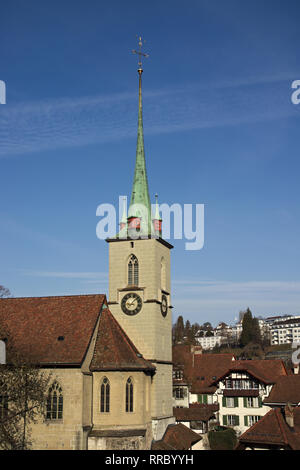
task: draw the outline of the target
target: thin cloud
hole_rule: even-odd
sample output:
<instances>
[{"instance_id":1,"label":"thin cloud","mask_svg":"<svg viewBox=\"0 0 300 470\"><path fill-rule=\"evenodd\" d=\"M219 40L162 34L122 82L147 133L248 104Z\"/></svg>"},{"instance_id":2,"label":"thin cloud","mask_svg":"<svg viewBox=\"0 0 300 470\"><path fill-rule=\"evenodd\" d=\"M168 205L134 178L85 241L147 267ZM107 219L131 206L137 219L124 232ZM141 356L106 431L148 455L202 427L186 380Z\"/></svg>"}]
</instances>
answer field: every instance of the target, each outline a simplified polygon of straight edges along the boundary
<instances>
[{"instance_id":1,"label":"thin cloud","mask_svg":"<svg viewBox=\"0 0 300 470\"><path fill-rule=\"evenodd\" d=\"M40 271L20 269L19 273L25 276L38 277L57 278L70 279L74 279L87 280L87 282L95 282L102 281L108 276L107 272L72 272L50 271Z\"/></svg>"},{"instance_id":2,"label":"thin cloud","mask_svg":"<svg viewBox=\"0 0 300 470\"><path fill-rule=\"evenodd\" d=\"M137 93L118 93L120 94L85 97L73 99L68 98L32 103L7 104L1 108L0 121L0 158L21 154L59 148L66 148L131 138L136 136L137 104ZM299 116L298 110L290 102L290 80L295 78L289 74L278 77L249 78L212 84L208 87L202 85L192 84L181 88L149 91L144 93L144 113L146 134L150 135L226 126L235 126L240 124Z\"/></svg>"}]
</instances>

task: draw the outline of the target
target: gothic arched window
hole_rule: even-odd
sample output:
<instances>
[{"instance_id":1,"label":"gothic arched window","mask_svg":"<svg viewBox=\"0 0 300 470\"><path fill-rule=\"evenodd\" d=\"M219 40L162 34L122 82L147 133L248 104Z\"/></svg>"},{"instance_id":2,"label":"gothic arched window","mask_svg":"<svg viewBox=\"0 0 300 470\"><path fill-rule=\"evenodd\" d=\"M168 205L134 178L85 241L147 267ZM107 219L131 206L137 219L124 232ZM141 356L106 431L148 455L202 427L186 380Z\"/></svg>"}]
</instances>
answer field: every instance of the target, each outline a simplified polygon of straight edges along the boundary
<instances>
[{"instance_id":1,"label":"gothic arched window","mask_svg":"<svg viewBox=\"0 0 300 470\"><path fill-rule=\"evenodd\" d=\"M139 282L139 267L138 260L135 255L132 254L129 259L128 266L128 285L131 286L138 286Z\"/></svg>"},{"instance_id":2,"label":"gothic arched window","mask_svg":"<svg viewBox=\"0 0 300 470\"><path fill-rule=\"evenodd\" d=\"M48 392L47 403L46 419L56 420L57 419L62 419L63 417L63 398L62 389L58 383L54 382L50 388Z\"/></svg>"},{"instance_id":3,"label":"gothic arched window","mask_svg":"<svg viewBox=\"0 0 300 470\"><path fill-rule=\"evenodd\" d=\"M161 287L164 291L166 288L166 263L163 257L161 260Z\"/></svg>"},{"instance_id":4,"label":"gothic arched window","mask_svg":"<svg viewBox=\"0 0 300 470\"><path fill-rule=\"evenodd\" d=\"M128 378L127 382L126 383L126 412L133 412L133 383L131 378Z\"/></svg>"},{"instance_id":5,"label":"gothic arched window","mask_svg":"<svg viewBox=\"0 0 300 470\"><path fill-rule=\"evenodd\" d=\"M104 377L101 384L100 391L100 412L109 412L110 410L110 385L109 380L105 377Z\"/></svg>"}]
</instances>

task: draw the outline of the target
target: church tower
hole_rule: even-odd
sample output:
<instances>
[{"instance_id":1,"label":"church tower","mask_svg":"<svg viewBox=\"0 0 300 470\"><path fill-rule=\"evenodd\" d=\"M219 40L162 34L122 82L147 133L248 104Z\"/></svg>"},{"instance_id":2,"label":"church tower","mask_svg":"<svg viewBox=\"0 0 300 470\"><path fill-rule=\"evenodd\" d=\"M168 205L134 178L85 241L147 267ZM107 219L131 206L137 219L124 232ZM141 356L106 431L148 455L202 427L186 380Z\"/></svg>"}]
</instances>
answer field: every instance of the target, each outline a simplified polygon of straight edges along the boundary
<instances>
[{"instance_id":1,"label":"church tower","mask_svg":"<svg viewBox=\"0 0 300 470\"><path fill-rule=\"evenodd\" d=\"M161 238L161 227L162 221L159 214L157 198L155 214L152 214L147 177L144 144L142 104L142 70L141 56L146 56L141 50L142 42L140 37L139 42L139 51L132 51L139 54L139 66L138 70L139 82L138 127L135 169L132 191L128 214L124 213L120 225L120 232L113 238L107 239L109 246L109 308L114 316L145 359L149 360L157 368L152 380L151 393L151 407L153 439L157 440L162 437L167 426L174 422L172 407L172 339L171 292L170 277L170 250L174 247Z\"/></svg>"}]
</instances>

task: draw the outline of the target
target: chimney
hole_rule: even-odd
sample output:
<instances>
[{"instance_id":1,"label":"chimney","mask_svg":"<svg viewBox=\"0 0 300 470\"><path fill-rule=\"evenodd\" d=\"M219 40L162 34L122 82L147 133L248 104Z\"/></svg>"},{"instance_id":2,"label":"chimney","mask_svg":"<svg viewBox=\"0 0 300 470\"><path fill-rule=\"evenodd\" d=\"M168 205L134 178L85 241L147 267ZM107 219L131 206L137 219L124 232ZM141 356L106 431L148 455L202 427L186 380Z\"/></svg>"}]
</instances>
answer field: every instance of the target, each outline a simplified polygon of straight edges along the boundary
<instances>
[{"instance_id":1,"label":"chimney","mask_svg":"<svg viewBox=\"0 0 300 470\"><path fill-rule=\"evenodd\" d=\"M200 345L191 345L190 347L190 351L192 355L192 362L194 368L194 359L195 355L199 355L202 354L202 346Z\"/></svg>"},{"instance_id":2,"label":"chimney","mask_svg":"<svg viewBox=\"0 0 300 470\"><path fill-rule=\"evenodd\" d=\"M294 413L293 408L291 404L292 403L287 403L287 404L284 409L284 412L285 420L289 427L294 428Z\"/></svg>"},{"instance_id":3,"label":"chimney","mask_svg":"<svg viewBox=\"0 0 300 470\"><path fill-rule=\"evenodd\" d=\"M0 340L0 365L2 365L6 364L6 344L4 340Z\"/></svg>"}]
</instances>

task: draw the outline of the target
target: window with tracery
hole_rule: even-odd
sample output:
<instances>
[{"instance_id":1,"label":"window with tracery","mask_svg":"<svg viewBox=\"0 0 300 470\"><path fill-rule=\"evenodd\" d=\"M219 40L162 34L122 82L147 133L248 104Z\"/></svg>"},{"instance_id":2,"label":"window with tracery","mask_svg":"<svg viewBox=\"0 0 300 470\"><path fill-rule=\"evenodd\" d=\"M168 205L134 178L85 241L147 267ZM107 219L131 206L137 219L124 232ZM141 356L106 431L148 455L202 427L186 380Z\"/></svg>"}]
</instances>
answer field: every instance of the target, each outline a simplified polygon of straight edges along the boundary
<instances>
[{"instance_id":1,"label":"window with tracery","mask_svg":"<svg viewBox=\"0 0 300 470\"><path fill-rule=\"evenodd\" d=\"M63 417L63 396L62 389L58 383L54 382L50 388L48 394L47 400L46 419L53 420L62 419Z\"/></svg>"},{"instance_id":2,"label":"window with tracery","mask_svg":"<svg viewBox=\"0 0 300 470\"><path fill-rule=\"evenodd\" d=\"M126 383L126 412L133 412L133 383L131 378L128 378L127 382Z\"/></svg>"},{"instance_id":3,"label":"window with tracery","mask_svg":"<svg viewBox=\"0 0 300 470\"><path fill-rule=\"evenodd\" d=\"M128 266L128 285L131 286L138 286L139 282L139 267L138 260L135 255L132 254L129 259Z\"/></svg>"},{"instance_id":4,"label":"window with tracery","mask_svg":"<svg viewBox=\"0 0 300 470\"><path fill-rule=\"evenodd\" d=\"M106 376L104 377L101 384L100 391L100 412L109 412L110 410L110 383Z\"/></svg>"}]
</instances>

